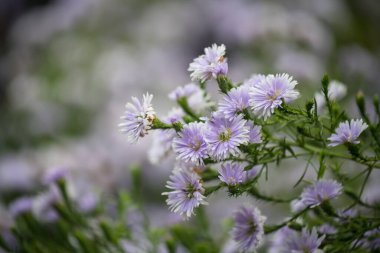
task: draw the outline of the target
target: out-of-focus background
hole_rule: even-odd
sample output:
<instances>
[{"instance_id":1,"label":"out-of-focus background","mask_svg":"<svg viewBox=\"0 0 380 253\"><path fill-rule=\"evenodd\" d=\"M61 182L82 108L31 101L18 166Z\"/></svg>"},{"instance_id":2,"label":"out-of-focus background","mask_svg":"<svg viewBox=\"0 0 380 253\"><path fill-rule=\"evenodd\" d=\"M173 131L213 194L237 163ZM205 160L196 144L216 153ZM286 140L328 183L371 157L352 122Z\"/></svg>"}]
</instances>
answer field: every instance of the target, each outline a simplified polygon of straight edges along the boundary
<instances>
[{"instance_id":1,"label":"out-of-focus background","mask_svg":"<svg viewBox=\"0 0 380 253\"><path fill-rule=\"evenodd\" d=\"M151 137L145 138L135 145L128 144L125 136L119 133L117 126L125 104L133 96L139 97L148 91L154 94L153 104L159 115L164 115L173 105L166 95L176 87L190 82L187 66L205 47L215 43L226 44L230 78L235 81L242 81L254 73L266 73L288 72L298 80L302 95L311 97L320 87L320 80L324 73L348 86L348 95L343 101L351 115L357 115L352 96L359 89L370 95L380 91L380 2L371 0L349 0L227 1L196 0L192 1L152 0L0 0L0 199L0 217L6 217L8 202L16 196L38 192L44 171L56 167L66 167L70 172L71 193L77 198L98 199L130 186L129 166L139 164L143 169L143 189L151 219L159 225L172 219L161 195L173 164L169 159L157 165L150 164L146 151L151 145ZM217 212L214 217L224 217L232 211L221 207L225 203L212 196L209 212ZM275 189L281 189L283 181L277 179ZM299 175L303 171L297 171L288 175ZM268 211L274 206L262 207Z\"/></svg>"}]
</instances>

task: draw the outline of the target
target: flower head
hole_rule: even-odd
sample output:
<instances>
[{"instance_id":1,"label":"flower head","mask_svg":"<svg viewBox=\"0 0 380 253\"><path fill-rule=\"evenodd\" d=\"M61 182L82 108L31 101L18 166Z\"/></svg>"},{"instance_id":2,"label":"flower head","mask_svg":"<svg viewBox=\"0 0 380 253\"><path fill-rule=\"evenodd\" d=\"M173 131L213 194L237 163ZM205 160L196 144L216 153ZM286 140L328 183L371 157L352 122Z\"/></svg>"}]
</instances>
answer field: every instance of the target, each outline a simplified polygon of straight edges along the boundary
<instances>
[{"instance_id":1,"label":"flower head","mask_svg":"<svg viewBox=\"0 0 380 253\"><path fill-rule=\"evenodd\" d=\"M184 86L180 86L178 87L168 95L171 100L175 101L179 99L184 97L188 98L200 90L200 89L197 85L193 83L190 83Z\"/></svg>"},{"instance_id":2,"label":"flower head","mask_svg":"<svg viewBox=\"0 0 380 253\"><path fill-rule=\"evenodd\" d=\"M10 214L14 217L16 217L20 215L31 211L33 206L33 198L29 197L22 197L17 199L10 204L9 209Z\"/></svg>"},{"instance_id":3,"label":"flower head","mask_svg":"<svg viewBox=\"0 0 380 253\"><path fill-rule=\"evenodd\" d=\"M319 233L322 234L330 235L335 234L337 233L337 229L333 226L329 224L325 223L327 224L323 224L317 228Z\"/></svg>"},{"instance_id":4,"label":"flower head","mask_svg":"<svg viewBox=\"0 0 380 253\"><path fill-rule=\"evenodd\" d=\"M255 166L251 168L252 169L246 170L244 172L244 177L243 182L247 182L250 181L255 178L258 174L259 170L259 166Z\"/></svg>"},{"instance_id":5,"label":"flower head","mask_svg":"<svg viewBox=\"0 0 380 253\"><path fill-rule=\"evenodd\" d=\"M244 180L245 172L244 174L244 169L242 165L237 163L224 163L218 171L219 173L219 179L223 182L230 186L234 186L243 182Z\"/></svg>"},{"instance_id":6,"label":"flower head","mask_svg":"<svg viewBox=\"0 0 380 253\"><path fill-rule=\"evenodd\" d=\"M255 86L259 84L260 82L265 81L266 76L262 74L254 74L247 80L245 80L241 86L243 87L250 88Z\"/></svg>"},{"instance_id":7,"label":"flower head","mask_svg":"<svg viewBox=\"0 0 380 253\"><path fill-rule=\"evenodd\" d=\"M238 242L241 249L245 251L249 251L255 249L260 246L264 233L264 224L266 220L266 217L261 215L261 212L257 208L250 206L246 205L241 207L240 209L235 212L234 219L235 223L234 227L232 231L232 236L234 240Z\"/></svg>"},{"instance_id":8,"label":"flower head","mask_svg":"<svg viewBox=\"0 0 380 253\"><path fill-rule=\"evenodd\" d=\"M220 113L224 113L225 117L231 120L232 119L237 115L242 112L249 107L249 90L247 87L239 86L241 87L234 88L230 90L227 94L223 96L222 100L219 102L219 106L218 110Z\"/></svg>"},{"instance_id":9,"label":"flower head","mask_svg":"<svg viewBox=\"0 0 380 253\"><path fill-rule=\"evenodd\" d=\"M304 205L314 207L319 205L323 202L337 197L338 196L342 193L343 188L341 184L334 180L329 179L327 180L322 180L316 181L313 185L306 187L303 191L301 195L301 201L302 201Z\"/></svg>"},{"instance_id":10,"label":"flower head","mask_svg":"<svg viewBox=\"0 0 380 253\"><path fill-rule=\"evenodd\" d=\"M215 112L207 124L208 126L205 134L205 138L208 144L209 148L209 152L210 156L218 160L226 159L229 155L235 155L239 153L239 145L243 144L247 144L249 140L249 130L246 125L246 121L239 115L231 120L228 119L222 115Z\"/></svg>"},{"instance_id":11,"label":"flower head","mask_svg":"<svg viewBox=\"0 0 380 253\"><path fill-rule=\"evenodd\" d=\"M316 253L318 252L318 248L321 244L325 237L324 235L318 238L317 230L314 227L311 232L304 228L301 233L299 233L293 232L289 237L285 238L284 246L283 250L285 251L281 251L279 252L306 253Z\"/></svg>"},{"instance_id":12,"label":"flower head","mask_svg":"<svg viewBox=\"0 0 380 253\"><path fill-rule=\"evenodd\" d=\"M331 143L330 142L329 146L335 146L346 143L346 142L356 144L361 143L357 139L362 132L369 126L361 120L363 119L358 120L360 119L354 120L352 119L351 121L341 122L338 127L335 131L336 133L331 135L328 139Z\"/></svg>"},{"instance_id":13,"label":"flower head","mask_svg":"<svg viewBox=\"0 0 380 253\"><path fill-rule=\"evenodd\" d=\"M184 126L178 137L174 138L173 143L173 149L177 156L177 159L181 159L185 162L189 162L197 164L203 164L203 158L208 157L208 150L206 142L204 138L205 124L197 122L193 122Z\"/></svg>"},{"instance_id":14,"label":"flower head","mask_svg":"<svg viewBox=\"0 0 380 253\"><path fill-rule=\"evenodd\" d=\"M193 72L189 75L193 81L199 81L204 82L212 77L216 78L219 75L226 75L228 71L227 59L224 57L226 48L223 44L219 46L213 44L212 46L204 49L205 54L195 58L193 62L189 66L188 71Z\"/></svg>"},{"instance_id":15,"label":"flower head","mask_svg":"<svg viewBox=\"0 0 380 253\"><path fill-rule=\"evenodd\" d=\"M292 79L294 78L286 74L277 74L275 75L269 75L264 79L260 80L257 84L250 88L250 95L251 99L250 102L254 113L261 117L268 118L274 111L274 109L281 106L283 100L287 103L293 101L299 96L299 92L294 89L298 82Z\"/></svg>"},{"instance_id":16,"label":"flower head","mask_svg":"<svg viewBox=\"0 0 380 253\"><path fill-rule=\"evenodd\" d=\"M121 118L124 122L120 123L119 126L122 132L127 134L128 140L131 143L136 143L139 137L143 137L147 134L149 129L151 129L152 123L156 115L151 103L153 95L147 93L146 95L143 95L143 99L141 103L136 97L132 97L132 103L127 103L125 107L126 107L125 113Z\"/></svg>"},{"instance_id":17,"label":"flower head","mask_svg":"<svg viewBox=\"0 0 380 253\"><path fill-rule=\"evenodd\" d=\"M260 143L262 142L261 137L261 126L257 126L255 125L250 121L248 121L246 125L249 127L249 142L252 143Z\"/></svg>"},{"instance_id":18,"label":"flower head","mask_svg":"<svg viewBox=\"0 0 380 253\"><path fill-rule=\"evenodd\" d=\"M54 167L46 172L43 177L42 183L45 185L48 185L56 182L67 177L69 173L68 169L65 167Z\"/></svg>"},{"instance_id":19,"label":"flower head","mask_svg":"<svg viewBox=\"0 0 380 253\"><path fill-rule=\"evenodd\" d=\"M194 212L194 208L198 207L201 204L206 204L204 193L204 189L200 181L200 177L195 173L191 171L178 169L174 171L170 177L170 181L168 181L166 187L173 191L161 193L168 196L167 202L170 210L181 215L186 215L186 217L190 217Z\"/></svg>"}]
</instances>

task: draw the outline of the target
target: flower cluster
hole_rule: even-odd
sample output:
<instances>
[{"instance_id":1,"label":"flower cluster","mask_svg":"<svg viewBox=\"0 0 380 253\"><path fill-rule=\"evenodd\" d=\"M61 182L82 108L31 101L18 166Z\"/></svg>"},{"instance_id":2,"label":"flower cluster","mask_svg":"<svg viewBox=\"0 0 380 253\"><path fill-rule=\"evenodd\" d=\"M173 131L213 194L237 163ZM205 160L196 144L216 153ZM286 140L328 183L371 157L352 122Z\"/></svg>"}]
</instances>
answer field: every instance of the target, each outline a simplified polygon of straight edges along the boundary
<instances>
[{"instance_id":1,"label":"flower cluster","mask_svg":"<svg viewBox=\"0 0 380 253\"><path fill-rule=\"evenodd\" d=\"M189 66L191 80L201 84L190 83L177 88L169 94L169 98L179 104L166 117L160 120L151 104L152 95L145 95L142 101L132 97L133 103L127 104L121 130L126 133L130 141L135 142L152 130L156 131L150 153L151 160L157 162L171 154L176 157L176 165L166 186L170 190L163 193L170 210L187 218L191 217L199 206L207 204L206 197L214 192L224 188L232 195L239 196L244 193L261 200L276 203L289 203L293 211L293 217L278 225L265 225L267 218L263 216L258 208L250 205L244 205L235 212L231 237L242 251L252 251L261 246L265 234L277 231L272 246L272 252L319 252L325 239L334 236L340 236L341 231L337 223L328 223L332 221L347 222L350 218L342 217L329 201L345 193L356 202L346 210L353 211L352 206L361 204L369 208L373 207L363 202L358 195L352 193L344 187L345 177L339 170L338 165L331 166L326 164L326 158L351 159L348 155L337 152L334 147L340 144L351 143L345 146L352 150L352 145L360 144L359 136L370 124L367 115L363 115L365 120L348 120L343 112L337 107L332 108L331 102L342 98L347 91L344 85L334 81L327 85L328 79L322 79L324 93L317 93L313 102L308 102L305 107L289 105L301 95L296 88L298 82L288 74L255 74L241 84L234 84L227 77L228 67L224 45L213 45L204 50L204 54L196 58ZM268 196L257 186L262 174L269 175L269 164L274 163L278 166L282 159L309 156L304 174L294 185L303 185L303 181L310 182L307 170L310 164L316 169L316 180L304 187L300 195L293 194L291 200ZM370 174L373 167L380 167L375 158L369 158L361 153L360 145L354 150L358 155L352 160L368 168ZM215 79L221 92L219 100L213 103L205 84L211 77ZM368 248L377 248L377 241L370 239L357 240L357 245L363 245ZM328 179L326 171L331 169L336 179ZM361 232L370 238L371 232L369 227ZM329 112L320 110L325 105L329 106ZM311 220L312 225L306 224Z\"/></svg>"}]
</instances>

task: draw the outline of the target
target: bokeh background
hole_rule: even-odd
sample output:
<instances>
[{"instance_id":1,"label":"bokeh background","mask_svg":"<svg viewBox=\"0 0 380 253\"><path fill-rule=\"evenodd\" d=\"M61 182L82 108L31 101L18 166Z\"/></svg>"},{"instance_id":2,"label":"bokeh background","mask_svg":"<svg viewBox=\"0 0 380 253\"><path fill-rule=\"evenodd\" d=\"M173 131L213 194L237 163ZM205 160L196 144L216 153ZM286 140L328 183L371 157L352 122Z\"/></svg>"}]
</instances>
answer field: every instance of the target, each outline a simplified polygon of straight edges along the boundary
<instances>
[{"instance_id":1,"label":"bokeh background","mask_svg":"<svg viewBox=\"0 0 380 253\"><path fill-rule=\"evenodd\" d=\"M260 1L197 0L191 1L153 0L0 0L0 224L7 223L7 205L15 196L38 193L44 171L56 167L66 167L70 172L69 180L72 194L75 198L96 199L112 196L117 191L131 187L129 167L140 164L143 169L143 189L148 215L154 225L160 226L172 220L161 193L173 165L173 158L152 166L146 151L151 147L152 138L148 136L132 147L118 130L119 118L131 96L139 97L147 91L155 95L153 102L159 115L164 115L174 105L166 95L176 87L191 82L187 68L192 59L202 53L203 48L215 43L226 45L230 70L228 75L235 81L242 81L254 73L266 73L288 72L298 80L302 95L311 97L320 87L320 79L325 73L347 85L349 94L343 101L352 117L357 115L352 96L359 90L371 95L380 91L380 2L372 0L316 0ZM241 200L225 200L226 194L209 199L211 204L208 210L216 220L227 216L233 211L222 207L228 202L234 203ZM288 179L274 176L271 191L284 188L285 181L294 182L303 170L294 172L285 162L283 166ZM276 216L276 207L263 205L264 210Z\"/></svg>"}]
</instances>

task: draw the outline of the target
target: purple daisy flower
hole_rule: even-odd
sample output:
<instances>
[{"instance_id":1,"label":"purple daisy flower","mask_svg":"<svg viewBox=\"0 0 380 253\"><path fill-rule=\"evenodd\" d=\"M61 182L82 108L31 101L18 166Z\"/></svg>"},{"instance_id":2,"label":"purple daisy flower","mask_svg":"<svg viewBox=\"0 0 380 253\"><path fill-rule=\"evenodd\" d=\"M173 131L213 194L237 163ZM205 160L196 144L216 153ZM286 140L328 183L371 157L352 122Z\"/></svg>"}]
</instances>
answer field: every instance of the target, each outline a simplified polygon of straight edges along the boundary
<instances>
[{"instance_id":1,"label":"purple daisy flower","mask_svg":"<svg viewBox=\"0 0 380 253\"><path fill-rule=\"evenodd\" d=\"M226 75L228 71L227 59L224 57L226 48L223 44L219 46L213 44L212 46L204 49L205 54L195 58L193 62L189 66L188 71L193 72L190 74L191 80L204 82L212 77L216 78L219 75Z\"/></svg>"},{"instance_id":2,"label":"purple daisy flower","mask_svg":"<svg viewBox=\"0 0 380 253\"><path fill-rule=\"evenodd\" d=\"M252 143L256 143L254 144L260 143L262 142L261 137L261 126L257 126L255 125L250 121L248 121L246 125L249 127L249 142Z\"/></svg>"},{"instance_id":3,"label":"purple daisy flower","mask_svg":"<svg viewBox=\"0 0 380 253\"><path fill-rule=\"evenodd\" d=\"M294 100L299 96L299 92L294 89L298 82L292 79L294 78L286 74L277 74L275 75L270 75L266 76L265 80L260 80L257 84L250 88L250 95L251 99L250 102L253 110L255 114L266 119L268 117L273 113L275 108L280 107L283 99L287 103L288 103Z\"/></svg>"},{"instance_id":4,"label":"purple daisy flower","mask_svg":"<svg viewBox=\"0 0 380 253\"><path fill-rule=\"evenodd\" d=\"M226 118L231 120L237 115L242 112L249 107L249 99L250 101L249 92L249 88L241 86L240 87L231 89L227 94L223 96L222 100L219 102L219 106L218 110L219 112L224 114Z\"/></svg>"},{"instance_id":5,"label":"purple daisy flower","mask_svg":"<svg viewBox=\"0 0 380 253\"><path fill-rule=\"evenodd\" d=\"M200 181L200 177L195 173L191 171L185 170L175 170L170 177L170 181L168 181L166 187L173 191L161 193L164 195L168 195L167 203L170 210L181 215L185 215L188 219L194 212L194 208L198 207L201 204L206 204L204 193L204 189Z\"/></svg>"},{"instance_id":6,"label":"purple daisy flower","mask_svg":"<svg viewBox=\"0 0 380 253\"><path fill-rule=\"evenodd\" d=\"M284 248L279 252L289 253L287 252L298 253L316 253L318 252L318 248L321 244L325 237L324 235L320 237L319 238L315 228L313 228L311 232L304 228L301 233L301 234L293 232L293 234L287 238L286 237L284 244Z\"/></svg>"},{"instance_id":7,"label":"purple daisy flower","mask_svg":"<svg viewBox=\"0 0 380 253\"><path fill-rule=\"evenodd\" d=\"M317 228L318 232L321 234L332 235L337 233L337 229L333 226L329 224L325 223L327 224L323 224Z\"/></svg>"},{"instance_id":8,"label":"purple daisy flower","mask_svg":"<svg viewBox=\"0 0 380 253\"><path fill-rule=\"evenodd\" d=\"M255 249L260 246L264 233L264 224L266 220L266 217L261 215L261 212L257 208L247 205L242 207L235 212L234 219L235 223L234 227L232 231L232 236L235 241L238 242L240 248L245 251L250 251Z\"/></svg>"},{"instance_id":9,"label":"purple daisy flower","mask_svg":"<svg viewBox=\"0 0 380 253\"><path fill-rule=\"evenodd\" d=\"M244 177L243 182L247 182L255 178L258 174L259 166L255 166L253 167L249 170L245 170L244 173Z\"/></svg>"},{"instance_id":10,"label":"purple daisy flower","mask_svg":"<svg viewBox=\"0 0 380 253\"><path fill-rule=\"evenodd\" d=\"M174 138L173 143L173 149L177 156L177 159L181 159L185 162L188 162L198 164L203 164L203 158L207 157L208 149L207 144L204 138L205 124L197 122L193 122L184 126L178 137Z\"/></svg>"},{"instance_id":11,"label":"purple daisy flower","mask_svg":"<svg viewBox=\"0 0 380 253\"><path fill-rule=\"evenodd\" d=\"M335 129L336 134L332 134L328 139L331 143L327 146L335 146L346 143L347 142L355 144L361 143L357 139L362 132L369 126L361 120L363 119L354 120L352 119L351 121L341 122L336 130Z\"/></svg>"},{"instance_id":12,"label":"purple daisy flower","mask_svg":"<svg viewBox=\"0 0 380 253\"><path fill-rule=\"evenodd\" d=\"M255 86L259 83L263 81L265 81L266 76L262 74L253 74L249 79L244 81L242 85L243 87L250 88Z\"/></svg>"},{"instance_id":13,"label":"purple daisy flower","mask_svg":"<svg viewBox=\"0 0 380 253\"><path fill-rule=\"evenodd\" d=\"M22 197L17 199L10 204L9 209L10 214L14 217L16 217L20 215L31 211L33 206L33 198L31 197Z\"/></svg>"},{"instance_id":14,"label":"purple daisy flower","mask_svg":"<svg viewBox=\"0 0 380 253\"><path fill-rule=\"evenodd\" d=\"M178 87L168 95L171 100L176 101L181 98L185 97L188 98L192 95L199 91L200 89L197 85L193 83L190 83L184 86L180 86Z\"/></svg>"},{"instance_id":15,"label":"purple daisy flower","mask_svg":"<svg viewBox=\"0 0 380 253\"><path fill-rule=\"evenodd\" d=\"M229 155L237 155L239 152L238 146L242 144L247 144L249 140L249 130L246 125L246 121L239 115L231 120L229 120L222 115L217 113L214 113L211 119L207 124L208 126L205 135L206 142L208 143L210 156L218 160L222 160L228 158Z\"/></svg>"},{"instance_id":16,"label":"purple daisy flower","mask_svg":"<svg viewBox=\"0 0 380 253\"><path fill-rule=\"evenodd\" d=\"M289 238L294 237L296 233L291 229L287 226L286 226L275 232L275 233L271 241L271 245L269 251L269 253L277 253L286 251L285 248L285 241Z\"/></svg>"},{"instance_id":17,"label":"purple daisy flower","mask_svg":"<svg viewBox=\"0 0 380 253\"><path fill-rule=\"evenodd\" d=\"M224 163L218 171L219 172L219 176L218 176L220 180L230 186L234 186L243 182L244 180L245 172L244 174L244 169L242 165L237 163Z\"/></svg>"},{"instance_id":18,"label":"purple daisy flower","mask_svg":"<svg viewBox=\"0 0 380 253\"><path fill-rule=\"evenodd\" d=\"M136 97L132 97L132 103L126 103L126 109L124 115L120 118L125 121L121 123L120 122L119 126L122 133L126 133L129 143L135 143L140 137L144 137L147 134L149 129L151 129L152 123L156 115L151 103L153 95L147 93L146 95L143 95L143 99L141 103Z\"/></svg>"},{"instance_id":19,"label":"purple daisy flower","mask_svg":"<svg viewBox=\"0 0 380 253\"><path fill-rule=\"evenodd\" d=\"M68 169L64 167L56 167L49 170L44 174L42 182L44 185L48 185L54 183L67 177L69 173Z\"/></svg>"},{"instance_id":20,"label":"purple daisy flower","mask_svg":"<svg viewBox=\"0 0 380 253\"><path fill-rule=\"evenodd\" d=\"M301 195L301 201L307 206L314 207L320 205L322 202L335 198L341 194L343 189L342 185L336 181L334 180L328 179L326 180L322 180L316 181L313 185L306 187L303 191Z\"/></svg>"},{"instance_id":21,"label":"purple daisy flower","mask_svg":"<svg viewBox=\"0 0 380 253\"><path fill-rule=\"evenodd\" d=\"M364 233L364 237L363 239L359 241L359 245L361 245L361 247L368 249L372 251L379 249L380 249L380 228L375 228Z\"/></svg>"}]
</instances>

